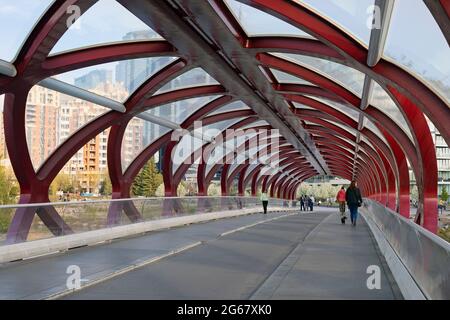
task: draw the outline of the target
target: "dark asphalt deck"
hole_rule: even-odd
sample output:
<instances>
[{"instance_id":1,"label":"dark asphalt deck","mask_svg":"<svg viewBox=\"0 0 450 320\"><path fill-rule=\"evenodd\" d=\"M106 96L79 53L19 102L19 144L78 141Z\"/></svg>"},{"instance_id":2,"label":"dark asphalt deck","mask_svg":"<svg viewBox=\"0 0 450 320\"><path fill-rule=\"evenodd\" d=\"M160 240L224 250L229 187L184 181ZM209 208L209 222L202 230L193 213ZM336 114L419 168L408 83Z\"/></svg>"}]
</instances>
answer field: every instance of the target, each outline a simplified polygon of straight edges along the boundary
<instances>
[{"instance_id":1,"label":"dark asphalt deck","mask_svg":"<svg viewBox=\"0 0 450 320\"><path fill-rule=\"evenodd\" d=\"M67 290L66 281L69 275L65 272L70 265L80 266L82 279L94 280L100 279L111 273L141 262L170 253L172 251L203 241L209 241L215 239L222 233L285 215L288 213L271 213L267 215L259 214L248 215L237 218L222 219L214 221L154 232L139 236L116 240L108 243L74 249L61 253L49 255L33 259L0 265L0 299L41 299L58 293Z\"/></svg>"},{"instance_id":2,"label":"dark asphalt deck","mask_svg":"<svg viewBox=\"0 0 450 320\"><path fill-rule=\"evenodd\" d=\"M358 226L341 225L335 210L324 209L318 212L295 215L268 222L218 238L212 239L201 245L151 264L134 270L65 297L67 299L393 299L401 297L389 271L379 254L365 222L360 218ZM381 289L369 290L366 284L368 278L367 267L372 265L379 266L381 271Z\"/></svg>"}]
</instances>

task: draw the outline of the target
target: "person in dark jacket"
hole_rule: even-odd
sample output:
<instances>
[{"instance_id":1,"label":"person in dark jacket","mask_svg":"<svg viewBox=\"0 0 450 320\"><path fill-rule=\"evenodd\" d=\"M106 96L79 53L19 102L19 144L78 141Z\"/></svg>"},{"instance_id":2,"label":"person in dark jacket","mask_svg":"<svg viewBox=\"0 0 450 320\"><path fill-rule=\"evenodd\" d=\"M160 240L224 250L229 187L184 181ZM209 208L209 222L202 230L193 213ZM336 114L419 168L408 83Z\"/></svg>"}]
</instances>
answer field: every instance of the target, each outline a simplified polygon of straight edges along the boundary
<instances>
[{"instance_id":1,"label":"person in dark jacket","mask_svg":"<svg viewBox=\"0 0 450 320\"><path fill-rule=\"evenodd\" d=\"M306 211L305 204L305 199L303 195L300 197L300 211Z\"/></svg>"},{"instance_id":2,"label":"person in dark jacket","mask_svg":"<svg viewBox=\"0 0 450 320\"><path fill-rule=\"evenodd\" d=\"M353 226L356 226L356 222L358 215L358 209L362 204L362 200L361 193L359 189L356 185L356 181L353 180L350 185L346 192L346 199L347 205L350 211L351 222Z\"/></svg>"}]
</instances>

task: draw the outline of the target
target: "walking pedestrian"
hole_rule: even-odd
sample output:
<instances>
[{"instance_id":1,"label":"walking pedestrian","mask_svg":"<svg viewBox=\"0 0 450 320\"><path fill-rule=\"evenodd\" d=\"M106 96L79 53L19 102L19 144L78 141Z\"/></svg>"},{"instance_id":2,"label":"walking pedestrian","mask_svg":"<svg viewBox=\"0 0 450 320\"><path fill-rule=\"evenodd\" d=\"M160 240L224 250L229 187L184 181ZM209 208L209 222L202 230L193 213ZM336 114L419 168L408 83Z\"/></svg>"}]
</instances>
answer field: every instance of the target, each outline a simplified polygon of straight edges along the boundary
<instances>
[{"instance_id":1,"label":"walking pedestrian","mask_svg":"<svg viewBox=\"0 0 450 320\"><path fill-rule=\"evenodd\" d=\"M264 213L265 214L267 214L268 200L268 196L266 192L262 192L260 198L262 202Z\"/></svg>"},{"instance_id":2,"label":"walking pedestrian","mask_svg":"<svg viewBox=\"0 0 450 320\"><path fill-rule=\"evenodd\" d=\"M345 213L346 207L346 192L344 186L342 186L340 190L338 192L336 196L336 201L338 202L339 206L340 215L341 221L342 225L343 223L344 225L347 218Z\"/></svg>"},{"instance_id":3,"label":"walking pedestrian","mask_svg":"<svg viewBox=\"0 0 450 320\"><path fill-rule=\"evenodd\" d=\"M300 211L306 211L305 204L305 198L303 194L300 198Z\"/></svg>"},{"instance_id":4,"label":"walking pedestrian","mask_svg":"<svg viewBox=\"0 0 450 320\"><path fill-rule=\"evenodd\" d=\"M356 226L356 223L358 215L358 209L362 204L362 200L361 193L359 189L356 185L356 181L354 179L346 192L346 200L350 213L351 222L353 226Z\"/></svg>"},{"instance_id":5,"label":"walking pedestrian","mask_svg":"<svg viewBox=\"0 0 450 320\"><path fill-rule=\"evenodd\" d=\"M314 203L315 203L315 199L311 194L309 203L310 209L310 211L313 211Z\"/></svg>"}]
</instances>

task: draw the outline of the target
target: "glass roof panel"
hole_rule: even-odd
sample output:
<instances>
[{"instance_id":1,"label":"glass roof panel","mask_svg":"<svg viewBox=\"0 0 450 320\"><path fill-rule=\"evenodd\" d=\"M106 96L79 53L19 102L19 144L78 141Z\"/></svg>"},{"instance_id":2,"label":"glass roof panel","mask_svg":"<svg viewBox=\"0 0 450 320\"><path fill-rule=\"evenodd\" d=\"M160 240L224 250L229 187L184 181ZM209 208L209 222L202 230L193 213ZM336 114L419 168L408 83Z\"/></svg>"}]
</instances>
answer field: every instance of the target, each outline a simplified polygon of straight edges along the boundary
<instances>
[{"instance_id":1,"label":"glass roof panel","mask_svg":"<svg viewBox=\"0 0 450 320\"><path fill-rule=\"evenodd\" d=\"M278 171L275 169L269 166L267 166L263 168L260 173L260 176L273 175L277 173ZM274 163L275 166L278 164Z\"/></svg>"},{"instance_id":2,"label":"glass roof panel","mask_svg":"<svg viewBox=\"0 0 450 320\"><path fill-rule=\"evenodd\" d=\"M303 109L312 110L316 110L316 109L306 105L295 102L293 102L294 105L296 109Z\"/></svg>"},{"instance_id":3,"label":"glass roof panel","mask_svg":"<svg viewBox=\"0 0 450 320\"><path fill-rule=\"evenodd\" d=\"M146 148L160 137L170 131L171 129L154 123L143 120L139 118L135 117L129 123L127 127L123 138L121 154L122 158L122 170L125 171L135 158ZM158 162L158 158L159 154L156 154L155 162Z\"/></svg>"},{"instance_id":4,"label":"glass roof panel","mask_svg":"<svg viewBox=\"0 0 450 320\"><path fill-rule=\"evenodd\" d=\"M243 119L244 118L237 118L233 119L230 119L218 122L205 126L204 126L197 130L195 131L202 133L205 138L214 138L219 135L221 135L223 131L232 125ZM225 134L222 135L222 140L226 138Z\"/></svg>"},{"instance_id":5,"label":"glass roof panel","mask_svg":"<svg viewBox=\"0 0 450 320\"><path fill-rule=\"evenodd\" d=\"M50 5L55 1L53 0L42 0L38 1L32 0L17 0L13 1L9 0L0 0L0 37L1 41L0 52L0 59L12 62L15 58L29 34Z\"/></svg>"},{"instance_id":6,"label":"glass roof panel","mask_svg":"<svg viewBox=\"0 0 450 320\"><path fill-rule=\"evenodd\" d=\"M367 144L373 149L375 150L375 148L374 148L372 143L362 134L360 136L361 141L363 141ZM362 149L363 151L364 147L363 149L360 145L360 149ZM365 153L365 150L364 151Z\"/></svg>"},{"instance_id":7,"label":"glass roof panel","mask_svg":"<svg viewBox=\"0 0 450 320\"><path fill-rule=\"evenodd\" d=\"M173 174L178 169L180 164L181 164L186 160L182 157L186 158L192 153L203 145L209 143L209 138L215 138L218 134L219 136L223 130L240 120L238 119L230 119L215 123L196 129L195 132L197 133L195 136L187 135L182 138L177 146L174 151L178 158L173 160ZM222 139L226 139L224 135Z\"/></svg>"},{"instance_id":8,"label":"glass roof panel","mask_svg":"<svg viewBox=\"0 0 450 320\"><path fill-rule=\"evenodd\" d=\"M259 164L250 164L250 165L245 173L245 178L246 180L249 176L251 172L252 173L258 165Z\"/></svg>"},{"instance_id":9,"label":"glass roof panel","mask_svg":"<svg viewBox=\"0 0 450 320\"><path fill-rule=\"evenodd\" d=\"M303 79L281 71L273 68L270 69L276 79L279 83L296 84L306 85L315 86L315 85Z\"/></svg>"},{"instance_id":10,"label":"glass roof panel","mask_svg":"<svg viewBox=\"0 0 450 320\"><path fill-rule=\"evenodd\" d=\"M222 158L226 155L225 150L222 148L216 147L213 151L213 152L207 162L207 165L205 171L205 177L210 172L213 166L217 164L217 162L220 162Z\"/></svg>"},{"instance_id":11,"label":"glass roof panel","mask_svg":"<svg viewBox=\"0 0 450 320\"><path fill-rule=\"evenodd\" d=\"M216 84L220 84L205 71L201 67L195 68L188 71L179 76L165 85L155 93L158 94L184 88L198 86Z\"/></svg>"},{"instance_id":12,"label":"glass roof panel","mask_svg":"<svg viewBox=\"0 0 450 320\"><path fill-rule=\"evenodd\" d=\"M251 161L251 163L258 163L258 159L264 155L269 154L271 150L270 143L265 142L261 142L257 143L255 142L253 147L252 147L247 151L247 155L248 157Z\"/></svg>"},{"instance_id":13,"label":"glass roof panel","mask_svg":"<svg viewBox=\"0 0 450 320\"><path fill-rule=\"evenodd\" d=\"M374 85L373 86L373 92L370 100L370 104L384 113L390 117L407 135L414 144L412 136L407 123L402 113L394 102L391 98L379 84L373 81Z\"/></svg>"},{"instance_id":14,"label":"glass roof panel","mask_svg":"<svg viewBox=\"0 0 450 320\"><path fill-rule=\"evenodd\" d=\"M213 165L217 164L219 162L220 164L223 158L226 154L226 149L225 151L223 147L217 147L215 148L214 148L209 158L208 158L206 167L205 172L205 177L211 170Z\"/></svg>"},{"instance_id":15,"label":"glass roof panel","mask_svg":"<svg viewBox=\"0 0 450 320\"><path fill-rule=\"evenodd\" d=\"M194 152L198 149L203 145L207 143L207 141L191 135L187 134L181 138L176 147L173 151L172 156L172 173L175 173L178 168L183 164L193 164L195 160L193 156Z\"/></svg>"},{"instance_id":16,"label":"glass roof panel","mask_svg":"<svg viewBox=\"0 0 450 320\"><path fill-rule=\"evenodd\" d=\"M227 143L221 143L217 142L217 144L213 150L210 157L207 162L206 172L209 172L215 162L221 160L223 156L229 153L234 151L238 146L242 144L247 140L254 136L255 136L256 132L243 132L243 134L235 136L234 139L230 139L225 142ZM235 121L229 124L227 127L244 119L245 118L240 118ZM226 136L225 134L222 140L225 140Z\"/></svg>"},{"instance_id":17,"label":"glass roof panel","mask_svg":"<svg viewBox=\"0 0 450 320\"><path fill-rule=\"evenodd\" d=\"M99 116L109 111L110 109L76 98L36 85L28 92L25 116L25 127L27 143L32 162L35 169L39 168L42 163L47 159L56 148L71 136L74 132ZM99 149L101 153L106 152L106 147L109 128L98 135L94 143ZM81 155L78 159L80 166L83 166L82 155L83 151L81 148ZM103 165L102 161L107 159L101 157L99 166Z\"/></svg>"},{"instance_id":18,"label":"glass roof panel","mask_svg":"<svg viewBox=\"0 0 450 320\"><path fill-rule=\"evenodd\" d=\"M364 123L363 121L364 127L365 127L370 130L380 138L387 145L389 145L383 134L381 132L371 120L366 117L364 117Z\"/></svg>"},{"instance_id":19,"label":"glass roof panel","mask_svg":"<svg viewBox=\"0 0 450 320\"><path fill-rule=\"evenodd\" d=\"M294 62L329 78L341 85L359 97L361 97L362 93L365 75L361 72L357 70L347 66L331 61L319 58L296 54L284 53L270 53L273 55Z\"/></svg>"},{"instance_id":20,"label":"glass roof panel","mask_svg":"<svg viewBox=\"0 0 450 320\"><path fill-rule=\"evenodd\" d=\"M140 58L102 64L72 71L57 75L55 78L62 81L80 88L123 103L140 85L162 68L177 58L171 57L155 57L153 58Z\"/></svg>"},{"instance_id":21,"label":"glass roof panel","mask_svg":"<svg viewBox=\"0 0 450 320\"><path fill-rule=\"evenodd\" d=\"M242 164L242 159L240 163L237 160L233 162L229 168L227 175L227 178L229 178L231 174L235 171L238 165L241 164ZM237 174L235 178L239 176Z\"/></svg>"},{"instance_id":22,"label":"glass roof panel","mask_svg":"<svg viewBox=\"0 0 450 320\"><path fill-rule=\"evenodd\" d=\"M343 113L355 121L358 122L359 118L359 111L356 110L346 105L329 99L316 97L317 96L308 95L304 95L310 98L330 106L339 111Z\"/></svg>"},{"instance_id":23,"label":"glass roof panel","mask_svg":"<svg viewBox=\"0 0 450 320\"><path fill-rule=\"evenodd\" d=\"M246 129L256 127L262 126L266 126L270 124L267 121L263 120L259 120L257 121L256 121L245 126L244 126L240 128L244 130Z\"/></svg>"},{"instance_id":24,"label":"glass roof panel","mask_svg":"<svg viewBox=\"0 0 450 320\"><path fill-rule=\"evenodd\" d=\"M338 122L326 119L325 121L329 122L345 130L354 135L355 135L355 134L357 130L354 129L346 125L339 123Z\"/></svg>"},{"instance_id":25,"label":"glass roof panel","mask_svg":"<svg viewBox=\"0 0 450 320\"><path fill-rule=\"evenodd\" d=\"M303 120L303 119L301 120L307 125L319 125L317 124L307 120Z\"/></svg>"},{"instance_id":26,"label":"glass roof panel","mask_svg":"<svg viewBox=\"0 0 450 320\"><path fill-rule=\"evenodd\" d=\"M354 148L352 149L347 148L347 147L340 144L339 143L339 147L342 148L347 151L353 154L354 154L355 149ZM354 147L355 143L347 139L341 137L339 137L343 140L353 145ZM330 142L333 143L335 142ZM329 148L331 148L330 146Z\"/></svg>"},{"instance_id":27,"label":"glass roof panel","mask_svg":"<svg viewBox=\"0 0 450 320\"><path fill-rule=\"evenodd\" d=\"M371 29L367 28L367 22L372 13L370 6L374 5L374 0L326 0L328 1L320 0L293 0L309 7L321 15L326 19L339 26L343 30L352 35L358 40L367 46L369 42Z\"/></svg>"},{"instance_id":28,"label":"glass roof panel","mask_svg":"<svg viewBox=\"0 0 450 320\"><path fill-rule=\"evenodd\" d=\"M278 18L253 7L244 4L234 0L224 0L228 7L248 36L267 36L265 35L289 36L307 38L314 38L314 37L286 22Z\"/></svg>"},{"instance_id":29,"label":"glass roof panel","mask_svg":"<svg viewBox=\"0 0 450 320\"><path fill-rule=\"evenodd\" d=\"M227 112L241 110L247 110L251 109L251 108L241 101L234 101L234 102L227 104L214 111L207 115L213 115L222 113Z\"/></svg>"},{"instance_id":30,"label":"glass roof panel","mask_svg":"<svg viewBox=\"0 0 450 320\"><path fill-rule=\"evenodd\" d=\"M105 44L130 41L162 39L161 36L151 29L138 18L121 5L116 0L100 0L85 12L81 16L75 23L71 25L54 47L50 53L50 55L81 48ZM31 2L41 2L39 1L28 1Z\"/></svg>"},{"instance_id":31,"label":"glass roof panel","mask_svg":"<svg viewBox=\"0 0 450 320\"><path fill-rule=\"evenodd\" d=\"M384 56L391 59L396 63L413 74L423 79L426 84L432 89L436 91L450 104L450 48L442 32L426 6L422 0L396 0L385 45Z\"/></svg>"},{"instance_id":32,"label":"glass roof panel","mask_svg":"<svg viewBox=\"0 0 450 320\"><path fill-rule=\"evenodd\" d=\"M219 97L220 96L201 96L203 97L198 97L179 101L171 103L156 107L146 111L146 113L151 115L160 117L169 120L178 124L180 124L185 120L192 114L208 103Z\"/></svg>"}]
</instances>

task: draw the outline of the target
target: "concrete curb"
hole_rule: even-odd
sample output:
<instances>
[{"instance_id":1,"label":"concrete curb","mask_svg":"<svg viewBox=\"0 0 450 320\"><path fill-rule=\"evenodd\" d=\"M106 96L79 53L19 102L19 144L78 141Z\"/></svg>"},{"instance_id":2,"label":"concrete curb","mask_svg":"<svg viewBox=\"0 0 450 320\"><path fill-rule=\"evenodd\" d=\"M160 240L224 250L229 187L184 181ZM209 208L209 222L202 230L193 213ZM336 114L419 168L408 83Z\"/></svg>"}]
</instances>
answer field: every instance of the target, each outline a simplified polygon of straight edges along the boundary
<instances>
[{"instance_id":1,"label":"concrete curb","mask_svg":"<svg viewBox=\"0 0 450 320\"><path fill-rule=\"evenodd\" d=\"M262 208L251 208L236 210L197 214L193 215L141 222L127 225L113 227L52 238L33 241L9 245L0 246L0 264L23 259L28 259L67 250L78 247L92 245L115 239L132 236L148 232L177 227L189 224L205 222L218 219L236 217L260 212ZM298 210L297 208L273 207L269 212L290 211Z\"/></svg>"},{"instance_id":2,"label":"concrete curb","mask_svg":"<svg viewBox=\"0 0 450 320\"><path fill-rule=\"evenodd\" d=\"M370 214L368 214L363 207L360 210L362 216L369 227L377 243L379 248L385 259L398 286L403 296L407 300L426 300L426 298L398 256L374 221L370 218Z\"/></svg>"}]
</instances>

